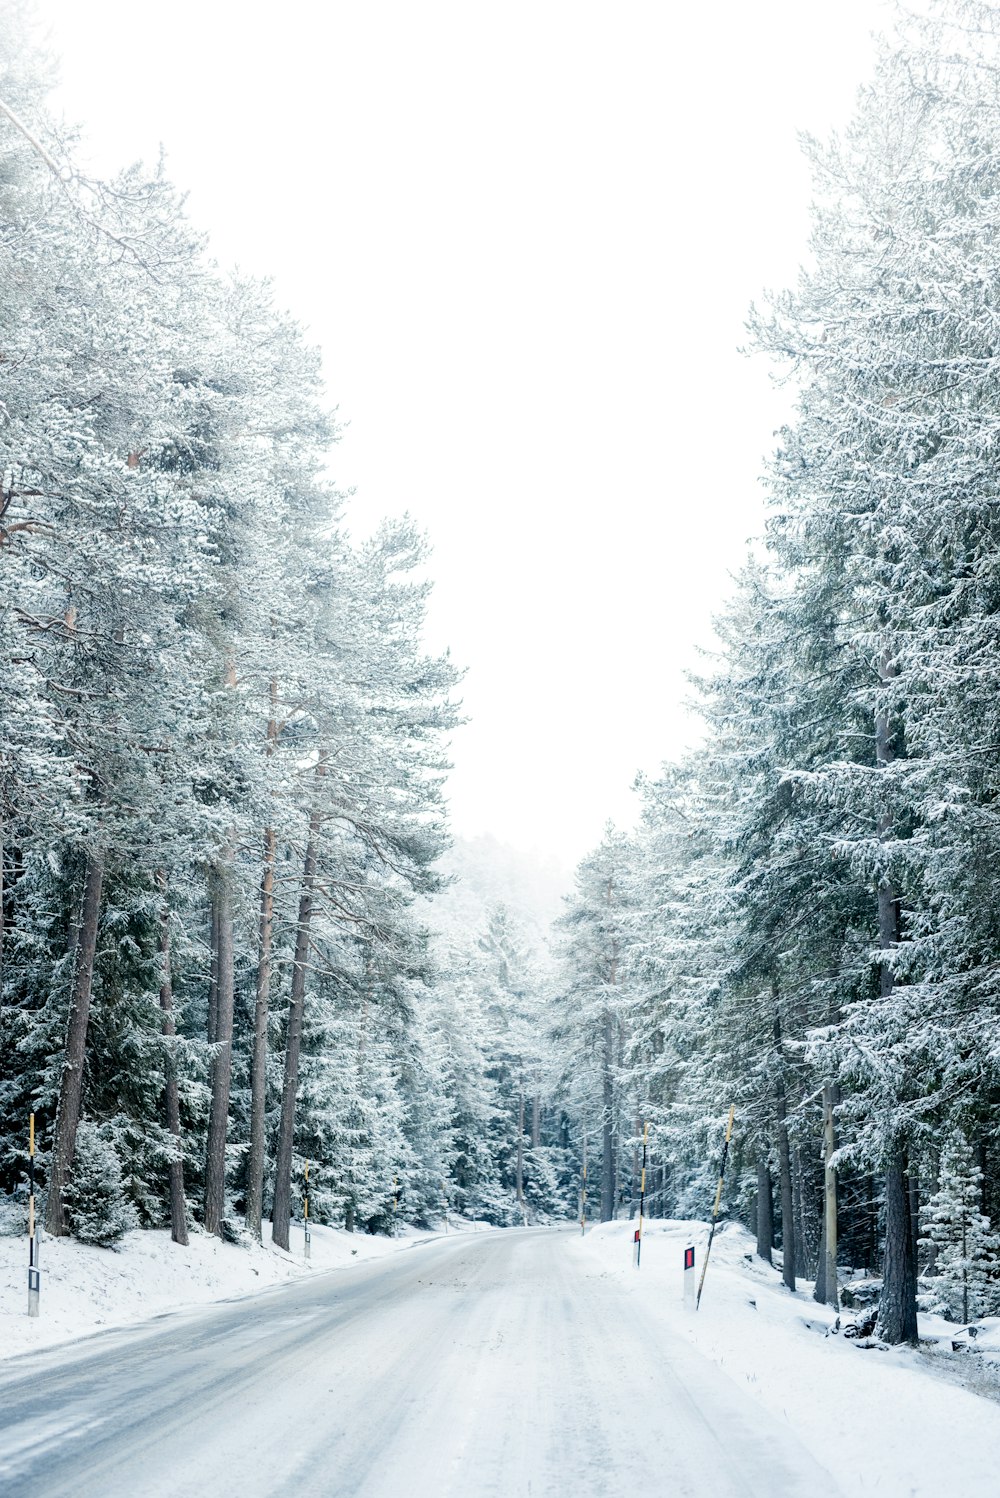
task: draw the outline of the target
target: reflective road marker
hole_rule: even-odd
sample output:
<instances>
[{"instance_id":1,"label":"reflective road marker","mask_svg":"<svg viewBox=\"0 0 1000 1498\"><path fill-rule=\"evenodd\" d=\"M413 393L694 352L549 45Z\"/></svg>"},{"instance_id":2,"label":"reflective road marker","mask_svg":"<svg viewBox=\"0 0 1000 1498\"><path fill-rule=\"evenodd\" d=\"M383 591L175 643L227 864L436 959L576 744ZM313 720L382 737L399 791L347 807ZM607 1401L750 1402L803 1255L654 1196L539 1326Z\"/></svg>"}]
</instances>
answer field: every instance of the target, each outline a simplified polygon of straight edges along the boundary
<instances>
[{"instance_id":1,"label":"reflective road marker","mask_svg":"<svg viewBox=\"0 0 1000 1498\"><path fill-rule=\"evenodd\" d=\"M35 1227L35 1191L34 1168L35 1146L35 1116L33 1112L29 1115L29 1257L28 1280L28 1314L32 1317L39 1316L40 1286L40 1275Z\"/></svg>"},{"instance_id":2,"label":"reflective road marker","mask_svg":"<svg viewBox=\"0 0 1000 1498\"><path fill-rule=\"evenodd\" d=\"M699 1307L712 1243L716 1229L718 1215L721 1199L725 1167L735 1114L735 1105L731 1105L728 1119L720 1165L720 1171L716 1195L713 1210L710 1233L706 1249L706 1255L698 1288L696 1302L696 1309Z\"/></svg>"}]
</instances>

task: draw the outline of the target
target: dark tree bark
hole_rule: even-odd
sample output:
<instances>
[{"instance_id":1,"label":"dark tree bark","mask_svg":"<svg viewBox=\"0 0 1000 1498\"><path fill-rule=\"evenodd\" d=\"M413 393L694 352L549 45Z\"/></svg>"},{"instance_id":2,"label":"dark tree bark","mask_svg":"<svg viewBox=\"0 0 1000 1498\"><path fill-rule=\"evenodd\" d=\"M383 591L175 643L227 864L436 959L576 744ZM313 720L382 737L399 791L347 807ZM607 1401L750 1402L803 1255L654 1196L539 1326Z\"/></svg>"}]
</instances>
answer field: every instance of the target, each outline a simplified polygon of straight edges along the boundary
<instances>
[{"instance_id":1,"label":"dark tree bark","mask_svg":"<svg viewBox=\"0 0 1000 1498\"><path fill-rule=\"evenodd\" d=\"M218 905L213 894L210 898L210 936L209 940L211 965L206 1032L208 1044L215 1044L218 1032L218 957L219 943L218 920Z\"/></svg>"},{"instance_id":2,"label":"dark tree bark","mask_svg":"<svg viewBox=\"0 0 1000 1498\"><path fill-rule=\"evenodd\" d=\"M831 1162L836 1146L833 1111L837 1096L837 1089L829 1083L823 1091L824 1113L824 1191L820 1251L814 1296L819 1303L826 1303L839 1311L839 1296L837 1276L838 1212L836 1172Z\"/></svg>"},{"instance_id":3,"label":"dark tree bark","mask_svg":"<svg viewBox=\"0 0 1000 1498\"><path fill-rule=\"evenodd\" d=\"M531 1143L533 1149L537 1149L540 1144L540 1096L536 1089L533 1095L532 1107Z\"/></svg>"},{"instance_id":4,"label":"dark tree bark","mask_svg":"<svg viewBox=\"0 0 1000 1498\"><path fill-rule=\"evenodd\" d=\"M885 1178L885 1243L883 1261L883 1287L879 1303L877 1335L888 1344L907 1342L917 1346L916 1276L913 1257L909 1202L905 1171L905 1154L899 1147L890 1159Z\"/></svg>"},{"instance_id":5,"label":"dark tree bark","mask_svg":"<svg viewBox=\"0 0 1000 1498\"><path fill-rule=\"evenodd\" d=\"M245 1220L249 1231L260 1241L262 1234L267 1048L274 901L273 894L276 841L274 829L266 828L264 840L264 862L260 896L259 941L251 1080L250 1142L248 1164Z\"/></svg>"},{"instance_id":6,"label":"dark tree bark","mask_svg":"<svg viewBox=\"0 0 1000 1498\"><path fill-rule=\"evenodd\" d=\"M63 1197L73 1164L82 1093L82 1086L104 872L103 855L91 853L87 856L81 921L76 944L74 977L68 1021L65 1059L62 1071L47 1189L46 1228L52 1236L65 1236L68 1230Z\"/></svg>"},{"instance_id":7,"label":"dark tree bark","mask_svg":"<svg viewBox=\"0 0 1000 1498\"><path fill-rule=\"evenodd\" d=\"M3 1002L4 984L4 950L5 928L5 898L6 894L4 882L4 825L0 821L0 1006Z\"/></svg>"},{"instance_id":8,"label":"dark tree bark","mask_svg":"<svg viewBox=\"0 0 1000 1498\"><path fill-rule=\"evenodd\" d=\"M617 1186L615 1164L614 1095L614 1022L610 1012L605 1015L604 1026L602 1079L603 1122L602 1141L601 1221L605 1222L614 1219Z\"/></svg>"},{"instance_id":9,"label":"dark tree bark","mask_svg":"<svg viewBox=\"0 0 1000 1498\"><path fill-rule=\"evenodd\" d=\"M160 918L160 943L161 965L160 1003L162 1014L162 1033L168 1042L165 1064L165 1090L167 1125L174 1142L175 1154L169 1165L169 1192L172 1240L182 1246L188 1245L181 1130L176 1058L172 1042L177 1033L173 1012L169 912L166 875L161 873L158 880L163 896Z\"/></svg>"},{"instance_id":10,"label":"dark tree bark","mask_svg":"<svg viewBox=\"0 0 1000 1498\"><path fill-rule=\"evenodd\" d=\"M317 847L321 818L319 809L311 814L300 895L288 1014L282 1101L279 1126L272 1225L272 1241L287 1251L290 1245L291 1201L291 1178L299 1065L303 1025L305 988L317 863Z\"/></svg>"},{"instance_id":11,"label":"dark tree bark","mask_svg":"<svg viewBox=\"0 0 1000 1498\"><path fill-rule=\"evenodd\" d=\"M526 1224L526 1213L523 1186L523 1150L525 1119L525 1101L523 1073L519 1078L518 1127L516 1158L516 1196L523 1220Z\"/></svg>"},{"instance_id":12,"label":"dark tree bark","mask_svg":"<svg viewBox=\"0 0 1000 1498\"><path fill-rule=\"evenodd\" d=\"M885 1246L883 1258L883 1289L880 1301L878 1331L883 1340L892 1343L917 1341L916 1275L908 1191L905 1178L905 1147L898 1138L889 1140L888 1165L885 1180ZM884 1001L892 998L895 974L887 955L899 945L901 927L898 895L888 875L879 883L877 894L879 944L884 955L880 970L880 991ZM881 766L888 766L895 757L888 708L880 707L875 716L876 761ZM897 669L886 650L879 663L880 680L884 686L897 674ZM879 832L883 839L892 834L891 819L887 816L880 821Z\"/></svg>"},{"instance_id":13,"label":"dark tree bark","mask_svg":"<svg viewBox=\"0 0 1000 1498\"><path fill-rule=\"evenodd\" d=\"M810 1241L806 1199L807 1195L807 1187L805 1183L800 1149L797 1144L792 1153L792 1168L793 1192L796 1226L796 1273L808 1277L812 1270L812 1245Z\"/></svg>"},{"instance_id":14,"label":"dark tree bark","mask_svg":"<svg viewBox=\"0 0 1000 1498\"><path fill-rule=\"evenodd\" d=\"M234 993L233 950L233 923L228 869L219 867L214 874L212 903L215 911L216 949L216 1019L215 1042L217 1048L211 1071L211 1101L206 1154L206 1175L204 1225L207 1231L221 1236L222 1222L225 1215L226 1144L231 1076Z\"/></svg>"},{"instance_id":15,"label":"dark tree bark","mask_svg":"<svg viewBox=\"0 0 1000 1498\"><path fill-rule=\"evenodd\" d=\"M771 1176L766 1158L760 1156L757 1162L757 1239L756 1254L767 1263L772 1263L772 1253L774 1232L773 1213L773 1197ZM760 1148L763 1152L763 1143Z\"/></svg>"},{"instance_id":16,"label":"dark tree bark","mask_svg":"<svg viewBox=\"0 0 1000 1498\"><path fill-rule=\"evenodd\" d=\"M774 1005L775 1077L775 1132L777 1145L782 1225L782 1277L786 1286L794 1291L796 1287L796 1263L797 1259L794 1200L790 1149L786 1118L786 1099L783 1066L781 1027L778 1005L777 978L771 980Z\"/></svg>"}]
</instances>

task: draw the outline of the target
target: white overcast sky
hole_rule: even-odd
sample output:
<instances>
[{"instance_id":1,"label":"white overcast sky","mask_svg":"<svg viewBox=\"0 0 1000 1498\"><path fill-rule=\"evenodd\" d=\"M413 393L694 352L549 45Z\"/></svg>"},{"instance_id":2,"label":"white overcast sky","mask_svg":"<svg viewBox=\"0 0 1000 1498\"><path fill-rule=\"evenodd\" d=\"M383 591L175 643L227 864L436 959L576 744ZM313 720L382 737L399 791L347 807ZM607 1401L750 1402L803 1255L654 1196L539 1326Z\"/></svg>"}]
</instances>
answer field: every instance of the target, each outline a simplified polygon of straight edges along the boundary
<instances>
[{"instance_id":1,"label":"white overcast sky","mask_svg":"<svg viewBox=\"0 0 1000 1498\"><path fill-rule=\"evenodd\" d=\"M323 0L257 6L244 0L39 0L62 64L58 104L85 128L95 165L122 164L166 147L169 169L221 262L275 277L278 295L322 348L330 397L347 426L333 467L339 483L356 487L350 525L364 535L382 514L409 511L432 535L436 584L428 637L468 668L463 697L471 722L454 737L453 825L573 862L597 840L608 816L628 825L635 813L631 780L696 739L683 681L763 512L758 473L784 408L761 363L739 354L748 302L793 278L805 251L809 186L795 134L844 122L874 54L869 34L887 23L881 0L729 0L681 5L675 0Z\"/></svg>"}]
</instances>

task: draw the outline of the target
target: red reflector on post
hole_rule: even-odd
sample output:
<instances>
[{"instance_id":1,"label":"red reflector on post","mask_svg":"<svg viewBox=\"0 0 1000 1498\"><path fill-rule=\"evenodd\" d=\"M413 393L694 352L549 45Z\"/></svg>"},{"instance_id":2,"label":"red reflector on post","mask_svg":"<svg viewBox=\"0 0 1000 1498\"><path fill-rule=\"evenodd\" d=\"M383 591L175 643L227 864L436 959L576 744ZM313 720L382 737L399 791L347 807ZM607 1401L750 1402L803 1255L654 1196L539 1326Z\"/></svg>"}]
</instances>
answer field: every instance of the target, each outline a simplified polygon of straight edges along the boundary
<instances>
[{"instance_id":1,"label":"red reflector on post","mask_svg":"<svg viewBox=\"0 0 1000 1498\"><path fill-rule=\"evenodd\" d=\"M640 1240L640 1232L637 1228L634 1233L634 1240L637 1244Z\"/></svg>"},{"instance_id":2,"label":"red reflector on post","mask_svg":"<svg viewBox=\"0 0 1000 1498\"><path fill-rule=\"evenodd\" d=\"M684 1261L684 1266L685 1270L694 1268L695 1252L693 1247L685 1248Z\"/></svg>"}]
</instances>

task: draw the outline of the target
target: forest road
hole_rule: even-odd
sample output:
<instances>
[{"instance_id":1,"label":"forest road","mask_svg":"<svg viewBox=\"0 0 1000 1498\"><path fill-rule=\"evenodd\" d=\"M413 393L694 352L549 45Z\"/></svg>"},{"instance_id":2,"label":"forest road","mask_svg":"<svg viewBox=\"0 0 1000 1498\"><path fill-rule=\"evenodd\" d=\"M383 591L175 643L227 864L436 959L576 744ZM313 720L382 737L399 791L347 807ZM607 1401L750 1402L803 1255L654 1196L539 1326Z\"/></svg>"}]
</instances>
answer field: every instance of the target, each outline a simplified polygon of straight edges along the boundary
<instances>
[{"instance_id":1,"label":"forest road","mask_svg":"<svg viewBox=\"0 0 1000 1498\"><path fill-rule=\"evenodd\" d=\"M9 1498L157 1498L209 1490L242 1498L460 1498L548 1498L662 1494L674 1498L828 1498L835 1485L785 1428L689 1345L649 1327L640 1296L629 1295L589 1257L573 1230L523 1229L440 1239L347 1271L333 1271L248 1298L177 1314L12 1361L0 1370L0 1492Z\"/></svg>"}]
</instances>

